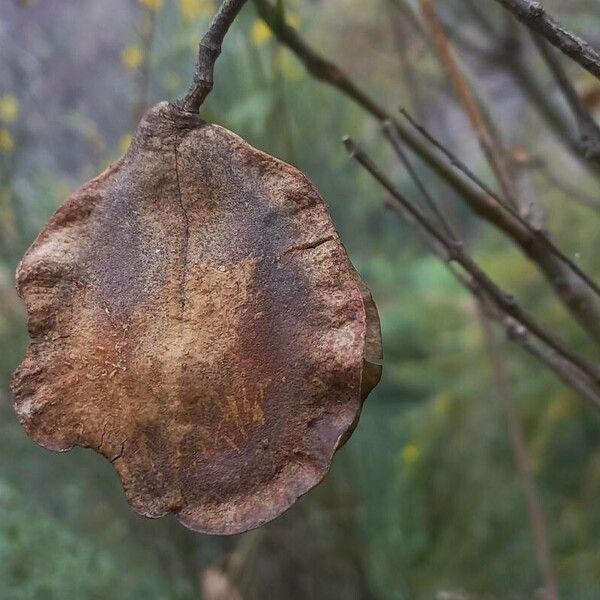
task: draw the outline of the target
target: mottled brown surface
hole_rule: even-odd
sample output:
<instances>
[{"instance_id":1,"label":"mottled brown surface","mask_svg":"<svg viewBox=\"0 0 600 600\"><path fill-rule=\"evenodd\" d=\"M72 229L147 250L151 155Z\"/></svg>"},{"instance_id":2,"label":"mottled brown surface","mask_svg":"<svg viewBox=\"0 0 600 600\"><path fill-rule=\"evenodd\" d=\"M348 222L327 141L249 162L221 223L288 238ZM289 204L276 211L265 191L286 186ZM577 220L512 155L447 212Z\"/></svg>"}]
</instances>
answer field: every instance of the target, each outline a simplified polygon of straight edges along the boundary
<instances>
[{"instance_id":1,"label":"mottled brown surface","mask_svg":"<svg viewBox=\"0 0 600 600\"><path fill-rule=\"evenodd\" d=\"M135 510L151 518L174 512L187 527L211 533L237 533L275 518L324 477L336 449L347 439L357 420L363 399L380 378L381 345L377 313L369 293L351 265L318 192L298 170L253 148L226 129L201 122L162 102L145 115L127 155L68 199L33 243L17 271L18 288L27 305L32 345L12 380L16 409L24 428L41 445L60 452L75 446L93 447L113 463Z\"/></svg>"}]
</instances>

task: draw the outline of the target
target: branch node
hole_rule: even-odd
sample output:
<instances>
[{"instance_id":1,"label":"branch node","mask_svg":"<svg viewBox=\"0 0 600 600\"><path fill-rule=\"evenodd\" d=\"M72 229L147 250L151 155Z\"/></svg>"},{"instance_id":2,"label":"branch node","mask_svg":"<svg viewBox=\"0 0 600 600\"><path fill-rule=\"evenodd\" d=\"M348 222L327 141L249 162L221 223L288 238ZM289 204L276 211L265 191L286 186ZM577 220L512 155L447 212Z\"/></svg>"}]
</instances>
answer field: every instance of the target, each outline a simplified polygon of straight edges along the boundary
<instances>
[{"instance_id":1,"label":"branch node","mask_svg":"<svg viewBox=\"0 0 600 600\"><path fill-rule=\"evenodd\" d=\"M206 98L213 88L214 82L214 66L221 52L224 37L246 1L247 0L224 0L212 20L208 30L199 44L197 61L192 85L183 99L177 103L180 109L187 112L197 113Z\"/></svg>"},{"instance_id":2,"label":"branch node","mask_svg":"<svg viewBox=\"0 0 600 600\"><path fill-rule=\"evenodd\" d=\"M357 145L351 137L346 135L342 139L343 142L348 154L351 158L355 158L358 154L359 150Z\"/></svg>"},{"instance_id":3,"label":"branch node","mask_svg":"<svg viewBox=\"0 0 600 600\"><path fill-rule=\"evenodd\" d=\"M529 10L529 14L530 18L535 19L544 16L545 10L542 4L537 1L531 3Z\"/></svg>"}]
</instances>

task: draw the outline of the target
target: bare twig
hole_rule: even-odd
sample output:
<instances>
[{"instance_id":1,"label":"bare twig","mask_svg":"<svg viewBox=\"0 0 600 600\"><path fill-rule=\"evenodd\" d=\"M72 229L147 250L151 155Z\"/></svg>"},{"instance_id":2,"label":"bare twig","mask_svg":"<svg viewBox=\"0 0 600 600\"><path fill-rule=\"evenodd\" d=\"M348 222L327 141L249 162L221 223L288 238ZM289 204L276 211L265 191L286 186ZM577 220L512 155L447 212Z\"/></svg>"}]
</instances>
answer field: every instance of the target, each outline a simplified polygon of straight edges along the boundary
<instances>
[{"instance_id":1,"label":"bare twig","mask_svg":"<svg viewBox=\"0 0 600 600\"><path fill-rule=\"evenodd\" d=\"M500 66L512 77L532 106L549 127L558 140L589 174L597 178L600 176L600 161L586 157L582 150L579 136L573 134L570 122L566 119L562 109L554 102L552 97L540 82L536 72L528 64L525 44L516 27L505 28L504 32L497 31L481 13L478 9L478 3L469 2L470 12L485 32L489 44L476 43L458 27L445 25L449 36L463 49L469 52L478 60L482 59L491 67L496 68ZM509 23L517 24L508 11Z\"/></svg>"},{"instance_id":2,"label":"bare twig","mask_svg":"<svg viewBox=\"0 0 600 600\"><path fill-rule=\"evenodd\" d=\"M212 90L214 82L214 65L221 52L224 37L246 1L247 0L224 0L212 20L208 30L199 44L198 57L192 85L185 96L180 102L181 109L190 112L198 112L205 99Z\"/></svg>"},{"instance_id":3,"label":"bare twig","mask_svg":"<svg viewBox=\"0 0 600 600\"><path fill-rule=\"evenodd\" d=\"M558 376L560 380L593 406L600 409L600 392L596 392L593 383L582 373L557 353L535 338L531 338L527 329L510 316L492 304L481 289L471 280L464 279L460 283L474 295L480 302L484 302L487 316L495 320L497 324L503 328L508 339L516 344Z\"/></svg>"},{"instance_id":4,"label":"bare twig","mask_svg":"<svg viewBox=\"0 0 600 600\"><path fill-rule=\"evenodd\" d=\"M567 347L559 338L539 324L535 319L519 306L513 297L506 293L494 282L489 278L466 252L461 244L449 238L445 233L438 229L426 215L412 203L406 199L386 175L377 167L366 153L350 138L346 137L344 141L349 154L359 162L403 207L409 213L421 224L423 228L447 250L450 259L463 267L499 308L514 318L533 334L569 361L593 381L595 385L600 386L600 372L596 367Z\"/></svg>"},{"instance_id":5,"label":"bare twig","mask_svg":"<svg viewBox=\"0 0 600 600\"><path fill-rule=\"evenodd\" d=\"M284 20L279 19L275 10L269 0L254 0L257 12L270 28L279 41L290 49L304 65L308 72L317 79L330 85L352 100L379 121L391 120L397 128L398 134L407 145L428 164L430 168L444 180L460 195L481 206L487 204L487 199L473 186L460 177L450 168L397 119L355 84L350 78L339 66L320 55L303 40L294 28L290 27Z\"/></svg>"},{"instance_id":6,"label":"bare twig","mask_svg":"<svg viewBox=\"0 0 600 600\"><path fill-rule=\"evenodd\" d=\"M426 83L420 73L416 72L411 55L410 48L417 42L417 35L422 33L422 27L420 22L406 3L393 0L388 0L389 19L394 42L397 50L396 54L400 65L403 88L410 96L413 111L418 115L420 119L424 121L425 94L424 94ZM418 34L415 36L415 20L419 24Z\"/></svg>"},{"instance_id":7,"label":"bare twig","mask_svg":"<svg viewBox=\"0 0 600 600\"><path fill-rule=\"evenodd\" d=\"M505 411L510 439L516 464L519 479L525 498L532 530L534 535L536 556L544 586L544 599L549 600L558 600L558 588L555 570L551 554L547 525L530 458L528 451L525 433L518 409L511 380L500 349L497 343L488 318L485 311L485 306L481 301L478 305L485 344L489 356L496 385Z\"/></svg>"},{"instance_id":8,"label":"bare twig","mask_svg":"<svg viewBox=\"0 0 600 600\"><path fill-rule=\"evenodd\" d=\"M514 184L514 179L509 172L509 163L501 150L499 141L495 139L473 90L462 71L456 59L443 27L438 18L431 0L420 0L420 4L423 15L432 32L433 40L441 62L445 69L451 81L457 95L470 121L482 151L488 162L500 186L505 197L512 205L516 207L516 190Z\"/></svg>"},{"instance_id":9,"label":"bare twig","mask_svg":"<svg viewBox=\"0 0 600 600\"><path fill-rule=\"evenodd\" d=\"M450 162L497 202L500 206L510 214L534 236L551 252L566 264L593 290L600 295L600 286L590 277L573 261L560 250L552 241L544 230L534 227L530 224L513 209L506 200L501 197L484 182L460 159L445 146L426 129L415 121L406 110L401 109L401 112L411 125L418 131L447 157Z\"/></svg>"},{"instance_id":10,"label":"bare twig","mask_svg":"<svg viewBox=\"0 0 600 600\"><path fill-rule=\"evenodd\" d=\"M549 348L542 342L530 339L526 328L495 304L485 291L471 276L456 268L450 260L450 253L429 230L424 228L423 224L414 217L414 213L408 211L405 205L411 201L404 197L404 204L393 197L385 206L398 213L409 225L413 226L429 250L440 259L457 281L481 303L485 303L488 316L494 318L504 329L508 337L549 368L569 387L596 408L600 408L600 393L594 392L594 385L587 375L583 373L558 353ZM445 220L435 200L428 191L423 181L412 167L408 171L434 213L441 215L438 220L444 222ZM386 134L390 140L395 139L394 149L406 156L397 139L393 137L393 132L387 128ZM449 233L448 238L456 245L462 244L448 226L443 230ZM430 223L434 229L436 224Z\"/></svg>"},{"instance_id":11,"label":"bare twig","mask_svg":"<svg viewBox=\"0 0 600 600\"><path fill-rule=\"evenodd\" d=\"M459 284L479 301L486 303L486 311L489 317L493 319L503 328L508 339L519 346L554 373L561 381L593 406L600 409L600 392L594 391L594 385L585 374L580 371L569 362L542 342L531 338L528 331L524 326L494 305L472 278L457 269L449 260L447 252L422 227L399 203L390 201L386 203L386 207L395 212L409 224L413 226L427 248L440 259Z\"/></svg>"},{"instance_id":12,"label":"bare twig","mask_svg":"<svg viewBox=\"0 0 600 600\"><path fill-rule=\"evenodd\" d=\"M380 121L391 120L403 142L412 150L469 205L472 210L502 231L517 244L527 256L531 258L545 276L560 299L580 324L585 332L600 344L600 302L581 278L551 252L517 221L503 210L496 201L460 176L398 119L383 108L359 87L335 64L324 58L305 42L295 30L278 17L270 0L254 0L257 11L280 42L288 47L305 66L308 72L316 78L334 87Z\"/></svg>"},{"instance_id":13,"label":"bare twig","mask_svg":"<svg viewBox=\"0 0 600 600\"><path fill-rule=\"evenodd\" d=\"M440 245L406 209L402 203L390 201L387 206L398 213L420 233L426 245L434 255L438 256L459 283L476 298L478 306L483 307L488 318L493 318L505 331L508 337L549 368L567 385L596 408L600 408L600 395L594 392L594 386L583 373L573 367L558 354L541 343L530 339L526 328L496 306L472 278L457 270L449 260L449 254ZM412 165L396 135L392 123L386 122L383 129L385 135L398 155L444 231L454 244L461 243L445 218L437 203ZM538 554L542 571L545 575L546 587L554 590L551 564L548 553L544 559L544 545L541 539Z\"/></svg>"},{"instance_id":14,"label":"bare twig","mask_svg":"<svg viewBox=\"0 0 600 600\"><path fill-rule=\"evenodd\" d=\"M440 225L449 239L456 239L456 236L447 220L414 168L408 156L402 147L395 128L391 122L385 121L383 128L383 132L414 182L426 201L431 211L436 217Z\"/></svg>"},{"instance_id":15,"label":"bare twig","mask_svg":"<svg viewBox=\"0 0 600 600\"><path fill-rule=\"evenodd\" d=\"M555 373L565 384L596 408L600 408L600 395L594 391L594 384L588 380L587 376L574 367L557 353L538 341L530 339L527 329L493 303L483 290L472 278L457 270L449 260L448 252L435 240L400 202L390 201L385 206L398 213L408 224L413 226L431 252L439 258L455 278L477 301L479 305L485 306L487 316L494 319L505 331L509 339L516 343ZM385 124L384 133L405 165L409 174L422 194L448 236L455 243L460 243L434 199L412 165L395 134L392 126Z\"/></svg>"},{"instance_id":16,"label":"bare twig","mask_svg":"<svg viewBox=\"0 0 600 600\"><path fill-rule=\"evenodd\" d=\"M504 329L508 337L549 368L567 385L596 408L600 408L600 392L596 393L594 384L587 375L581 371L567 359L538 340L530 340L528 329L499 307L471 275L457 269L451 261L451 251L440 240L440 236L433 233L437 226L424 215L422 219L415 218L415 214L419 212L416 208L409 210L410 201L405 196L401 202L395 195L385 206L398 213L409 225L413 226L429 250L439 258L459 283L481 303L485 303L488 316L494 318ZM437 218L454 247L460 247L461 243L449 227L443 227L441 222L446 222L437 204L412 166L408 171L429 204L433 213L441 216ZM390 140L395 139L394 149L400 149L399 155L406 156L397 139L393 138L393 131L388 130L386 134ZM354 147L349 139L346 143L353 152Z\"/></svg>"},{"instance_id":17,"label":"bare twig","mask_svg":"<svg viewBox=\"0 0 600 600\"><path fill-rule=\"evenodd\" d=\"M558 354L536 340L530 338L526 329L510 316L498 314L494 317L504 329L509 339L521 346L527 352L550 369L567 385L593 406L600 409L600 394L595 391L593 384L580 372Z\"/></svg>"},{"instance_id":18,"label":"bare twig","mask_svg":"<svg viewBox=\"0 0 600 600\"><path fill-rule=\"evenodd\" d=\"M595 121L579 97L577 92L568 77L553 49L540 35L532 33L532 38L534 42L561 90L575 117L577 122L581 139L581 148L585 158L592 160L600 159L600 128Z\"/></svg>"},{"instance_id":19,"label":"bare twig","mask_svg":"<svg viewBox=\"0 0 600 600\"><path fill-rule=\"evenodd\" d=\"M512 13L516 18L533 31L543 36L547 40L589 72L600 79L600 54L585 41L567 30L551 16L547 12L540 2L532 0L495 0Z\"/></svg>"}]
</instances>

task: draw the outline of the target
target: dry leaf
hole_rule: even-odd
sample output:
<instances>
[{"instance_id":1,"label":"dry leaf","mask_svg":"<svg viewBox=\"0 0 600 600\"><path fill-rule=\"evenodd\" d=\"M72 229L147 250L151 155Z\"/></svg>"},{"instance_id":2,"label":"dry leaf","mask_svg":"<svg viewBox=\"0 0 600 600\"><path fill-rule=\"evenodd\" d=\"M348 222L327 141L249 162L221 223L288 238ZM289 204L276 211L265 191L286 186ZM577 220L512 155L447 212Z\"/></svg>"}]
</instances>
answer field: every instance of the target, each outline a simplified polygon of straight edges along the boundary
<instances>
[{"instance_id":1,"label":"dry leaf","mask_svg":"<svg viewBox=\"0 0 600 600\"><path fill-rule=\"evenodd\" d=\"M17 413L28 434L46 448L62 451L78 446L94 448L112 462L136 511L152 518L174 512L187 527L210 533L230 534L256 527L279 515L325 476L335 452L353 430L364 398L380 378L381 344L377 312L369 294L350 263L319 194L298 170L257 150L224 128L204 123L164 102L146 114L125 157L67 199L35 241L18 268L18 289L26 303L33 342L12 380Z\"/></svg>"}]
</instances>

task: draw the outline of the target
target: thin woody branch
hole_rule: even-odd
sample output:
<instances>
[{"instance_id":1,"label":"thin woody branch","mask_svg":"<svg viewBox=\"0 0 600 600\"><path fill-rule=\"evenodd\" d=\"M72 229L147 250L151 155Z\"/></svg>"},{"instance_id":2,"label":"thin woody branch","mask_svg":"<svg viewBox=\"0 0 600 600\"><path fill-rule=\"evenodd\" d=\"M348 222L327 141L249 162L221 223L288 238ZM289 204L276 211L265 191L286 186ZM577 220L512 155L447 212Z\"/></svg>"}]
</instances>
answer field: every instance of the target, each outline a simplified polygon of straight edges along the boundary
<instances>
[{"instance_id":1,"label":"thin woody branch","mask_svg":"<svg viewBox=\"0 0 600 600\"><path fill-rule=\"evenodd\" d=\"M424 198L431 211L435 216L448 238L453 239L457 237L447 220L427 188L417 173L397 136L397 132L391 123L388 120L383 127L383 132L408 173L411 177Z\"/></svg>"},{"instance_id":2,"label":"thin woody branch","mask_svg":"<svg viewBox=\"0 0 600 600\"><path fill-rule=\"evenodd\" d=\"M510 164L500 146L499 140L494 139L494 135L481 105L458 62L456 58L443 26L439 20L431 0L420 0L421 11L431 31L434 44L441 62L448 75L457 96L470 122L478 140L480 147L496 178L505 197L513 206L517 205L517 195L513 177L510 172Z\"/></svg>"},{"instance_id":3,"label":"thin woody branch","mask_svg":"<svg viewBox=\"0 0 600 600\"><path fill-rule=\"evenodd\" d=\"M496 310L493 315L494 320L504 329L508 338L517 344L529 354L555 373L566 385L570 387L578 394L596 408L600 408L600 394L594 390L593 384L560 355L537 340L530 337L526 328L511 317Z\"/></svg>"},{"instance_id":4,"label":"thin woody branch","mask_svg":"<svg viewBox=\"0 0 600 600\"><path fill-rule=\"evenodd\" d=\"M466 252L461 241L446 226L441 228L411 201L403 195L372 161L368 155L349 138L345 138L344 142L349 153L353 157L391 194L392 198L388 206L411 224L416 225L416 229L429 249L441 259L460 284L474 295L480 302L484 302L492 307L490 311L512 339L551 369L569 386L597 408L600 408L600 392L597 369L575 355L557 338L548 332L530 316L518 306L514 299L499 288L476 264ZM423 194L424 184L413 169L408 172L415 180L419 189ZM466 273L458 271L454 268L452 261L462 267ZM427 191L427 200L435 205L435 201ZM535 341L528 338L530 333L536 337ZM440 209L436 207L432 212L437 215ZM518 336L514 334L515 330L519 332Z\"/></svg>"},{"instance_id":5,"label":"thin woody branch","mask_svg":"<svg viewBox=\"0 0 600 600\"><path fill-rule=\"evenodd\" d=\"M505 332L508 339L519 346L554 373L567 386L596 408L600 408L600 394L594 390L594 385L585 375L559 354L537 339L532 339L526 327L498 307L473 278L458 270L449 260L448 253L399 202L390 200L385 206L401 216L409 225L413 226L429 250L440 259L459 284L474 297L484 310L487 317L494 320ZM448 234L450 238L459 243L454 233L422 180L411 164L399 141L395 135L392 126L384 126L384 133L405 165L409 174L437 217L440 224Z\"/></svg>"},{"instance_id":6,"label":"thin woody branch","mask_svg":"<svg viewBox=\"0 0 600 600\"><path fill-rule=\"evenodd\" d=\"M525 227L534 236L549 249L548 250L570 267L596 294L600 295L600 286L554 244L546 232L533 226L524 219L511 207L509 203L495 192L482 180L459 158L455 155L426 129L412 118L406 110L400 110L408 121L423 137L429 141L447 157L451 164L462 172L479 187L491 197L498 202L498 204Z\"/></svg>"},{"instance_id":7,"label":"thin woody branch","mask_svg":"<svg viewBox=\"0 0 600 600\"><path fill-rule=\"evenodd\" d=\"M600 393L595 393L593 383L567 360L538 340L531 338L527 329L512 317L500 310L470 276L459 270L449 260L448 253L399 202L390 199L385 205L387 209L396 213L414 229L430 252L442 261L444 265L461 286L474 297L485 310L486 315L502 328L510 341L516 344L550 370L567 386L596 408L600 408ZM435 214L440 212L439 208L412 165L407 171L413 179L417 187L430 203L436 205ZM400 149L399 156L403 155L409 164L411 164L390 127L384 127L384 133L396 151ZM442 214L441 221L447 222Z\"/></svg>"},{"instance_id":8,"label":"thin woody branch","mask_svg":"<svg viewBox=\"0 0 600 600\"><path fill-rule=\"evenodd\" d=\"M423 142L402 122L381 106L353 82L347 74L334 63L324 58L305 42L295 30L279 18L270 0L254 0L256 10L270 28L280 43L288 47L305 66L308 72L316 78L332 86L359 105L376 119L382 122L389 120L393 123L401 140L414 152L467 203L474 212L505 233L537 266L549 282L560 299L590 337L600 344L600 302L597 296L580 277L551 252L524 227L500 207L496 201L461 176Z\"/></svg>"},{"instance_id":9,"label":"thin woody branch","mask_svg":"<svg viewBox=\"0 0 600 600\"><path fill-rule=\"evenodd\" d=\"M575 117L578 125L581 142L581 149L585 158L592 160L600 160L600 128L595 121L583 103L560 62L556 53L542 37L534 33L531 37L561 90Z\"/></svg>"},{"instance_id":10,"label":"thin woody branch","mask_svg":"<svg viewBox=\"0 0 600 600\"><path fill-rule=\"evenodd\" d=\"M475 44L456 28L449 28L448 32L457 45L479 59L483 59L491 68L500 65L512 78L532 107L547 125L549 129L563 146L591 176L597 178L600 174L600 161L588 158L582 150L579 136L572 131L572 127L561 107L555 103L538 77L536 71L529 66L521 38L511 31L509 36L498 35L494 30L485 29L486 35L491 42L489 46Z\"/></svg>"},{"instance_id":11,"label":"thin woody branch","mask_svg":"<svg viewBox=\"0 0 600 600\"><path fill-rule=\"evenodd\" d=\"M214 84L214 66L216 61L221 53L223 40L233 22L247 0L224 0L212 20L208 30L199 44L198 57L192 85L185 96L180 102L181 109L188 112L197 112L212 89Z\"/></svg>"},{"instance_id":12,"label":"thin woody branch","mask_svg":"<svg viewBox=\"0 0 600 600\"><path fill-rule=\"evenodd\" d=\"M405 205L397 200L386 203L387 207L396 212L419 233L428 249L441 260L458 282L485 307L487 315L495 320L504 330L507 337L551 370L569 387L596 408L600 408L600 393L595 391L593 382L583 373L562 356L537 339L532 339L527 328L498 307L473 278L455 268L449 260L449 253L439 243L414 217L405 207ZM416 171L412 167L407 170L426 199L427 203L435 206L434 214L441 214L439 208ZM383 131L392 144L395 150L406 156L392 130L388 125ZM444 228L455 244L461 243L449 228ZM445 222L443 215L437 220ZM410 201L404 198L405 203Z\"/></svg>"},{"instance_id":13,"label":"thin woody branch","mask_svg":"<svg viewBox=\"0 0 600 600\"><path fill-rule=\"evenodd\" d=\"M478 190L456 174L437 156L397 119L354 83L351 79L339 66L323 57L307 44L294 29L279 18L274 8L269 0L254 0L257 12L270 28L280 43L288 47L304 65L307 71L317 79L330 85L352 100L375 118L382 122L389 120L397 127L399 135L406 144L429 165L431 169L449 184L460 195L468 198L473 202L479 205L486 205L486 199Z\"/></svg>"},{"instance_id":14,"label":"thin woody branch","mask_svg":"<svg viewBox=\"0 0 600 600\"><path fill-rule=\"evenodd\" d=\"M506 27L499 31L480 13L478 2L468 2L469 10L485 34L486 43L476 42L460 28L446 22L446 29L450 37L463 49L478 59L483 59L492 69L500 66L510 75L532 107L544 121L560 143L590 175L596 178L600 177L600 160L596 157L587 155L579 133L574 131L571 123L562 107L555 102L552 95L548 94L546 85L539 79L538 74L529 61L529 49L518 23L509 12L505 12L508 22ZM534 36L541 40L542 36L529 30L530 39ZM546 46L550 49L550 44L546 42ZM555 62L559 60L554 56Z\"/></svg>"},{"instance_id":15,"label":"thin woody branch","mask_svg":"<svg viewBox=\"0 0 600 600\"><path fill-rule=\"evenodd\" d=\"M526 352L553 372L561 381L594 407L600 410L600 392L595 392L593 383L585 375L559 354L535 338L531 337L526 327L497 307L471 277L458 270L449 260L447 252L423 228L399 203L391 200L385 203L386 208L396 213L409 224L413 227L429 251L441 260L444 265L461 286L479 301L485 304L486 314L496 322L504 331L508 339L519 346Z\"/></svg>"},{"instance_id":16,"label":"thin woody branch","mask_svg":"<svg viewBox=\"0 0 600 600\"><path fill-rule=\"evenodd\" d=\"M465 251L461 243L448 237L443 231L439 230L431 220L411 202L407 200L385 174L377 167L366 153L350 138L346 137L344 143L351 157L355 158L392 196L408 212L415 218L423 228L447 250L450 259L463 267L499 308L515 319L524 326L534 335L570 362L589 378L595 386L600 387L600 373L598 369L565 345L560 339L537 322L534 318L518 305L514 298L502 290L495 282L491 280Z\"/></svg>"},{"instance_id":17,"label":"thin woody branch","mask_svg":"<svg viewBox=\"0 0 600 600\"><path fill-rule=\"evenodd\" d=\"M593 75L600 80L600 54L588 43L579 37L565 29L560 23L547 13L541 2L530 0L495 0L512 13L516 18L533 31L539 34Z\"/></svg>"}]
</instances>

